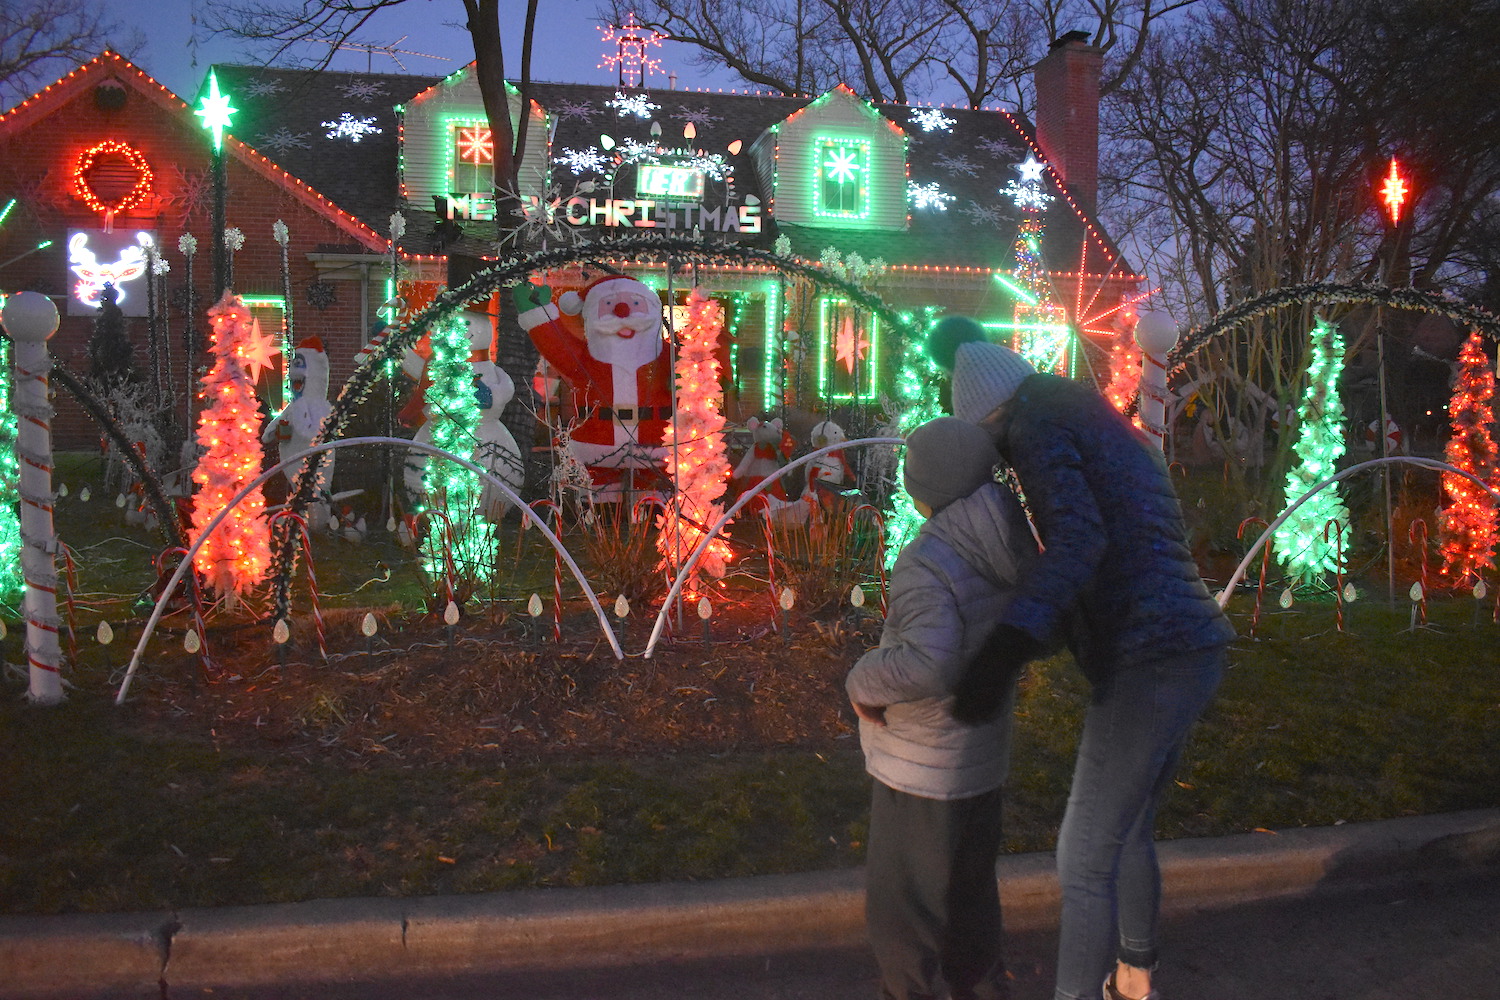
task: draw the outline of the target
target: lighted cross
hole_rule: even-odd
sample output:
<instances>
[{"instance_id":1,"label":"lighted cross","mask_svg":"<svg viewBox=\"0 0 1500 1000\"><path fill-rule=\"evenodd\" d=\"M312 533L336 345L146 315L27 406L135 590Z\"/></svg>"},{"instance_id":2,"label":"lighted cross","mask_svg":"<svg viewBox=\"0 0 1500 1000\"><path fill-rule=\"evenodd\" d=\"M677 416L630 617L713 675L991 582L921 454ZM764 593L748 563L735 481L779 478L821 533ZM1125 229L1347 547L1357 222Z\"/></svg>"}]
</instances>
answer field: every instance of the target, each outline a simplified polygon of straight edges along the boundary
<instances>
[{"instance_id":1,"label":"lighted cross","mask_svg":"<svg viewBox=\"0 0 1500 1000\"><path fill-rule=\"evenodd\" d=\"M826 155L825 167L828 177L837 182L842 183L855 180L859 165L857 153L850 149L830 149Z\"/></svg>"},{"instance_id":2,"label":"lighted cross","mask_svg":"<svg viewBox=\"0 0 1500 1000\"><path fill-rule=\"evenodd\" d=\"M1406 199L1408 188L1404 179L1400 176L1396 159L1392 158L1390 162L1390 170L1384 181L1381 191L1382 198L1386 205L1393 226L1398 224L1401 209Z\"/></svg>"},{"instance_id":3,"label":"lighted cross","mask_svg":"<svg viewBox=\"0 0 1500 1000\"><path fill-rule=\"evenodd\" d=\"M209 91L200 102L200 107L193 112L202 119L202 127L212 131L215 152L221 150L223 134L230 126L231 118L238 110L230 105L230 97L220 92L215 73L211 70L209 76Z\"/></svg>"},{"instance_id":4,"label":"lighted cross","mask_svg":"<svg viewBox=\"0 0 1500 1000\"><path fill-rule=\"evenodd\" d=\"M473 126L459 128L458 147L459 158L476 165L493 162L493 143L491 129L481 126Z\"/></svg>"}]
</instances>

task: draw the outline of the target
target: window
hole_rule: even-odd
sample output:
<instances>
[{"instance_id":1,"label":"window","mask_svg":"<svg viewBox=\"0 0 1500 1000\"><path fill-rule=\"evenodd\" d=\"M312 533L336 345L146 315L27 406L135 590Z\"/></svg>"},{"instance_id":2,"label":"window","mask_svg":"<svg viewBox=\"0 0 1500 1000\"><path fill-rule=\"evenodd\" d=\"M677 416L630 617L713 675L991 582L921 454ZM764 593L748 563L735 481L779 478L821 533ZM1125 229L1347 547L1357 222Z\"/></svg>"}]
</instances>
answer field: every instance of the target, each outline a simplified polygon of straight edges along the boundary
<instances>
[{"instance_id":1,"label":"window","mask_svg":"<svg viewBox=\"0 0 1500 1000\"><path fill-rule=\"evenodd\" d=\"M815 210L819 215L849 218L864 218L868 212L868 189L870 148L867 140L821 137L816 142Z\"/></svg>"},{"instance_id":2,"label":"window","mask_svg":"<svg viewBox=\"0 0 1500 1000\"><path fill-rule=\"evenodd\" d=\"M452 189L453 193L489 192L493 187L494 144L490 127L486 121L456 121L450 125L450 142Z\"/></svg>"},{"instance_id":3,"label":"window","mask_svg":"<svg viewBox=\"0 0 1500 1000\"><path fill-rule=\"evenodd\" d=\"M878 321L871 315L857 308L845 299L829 297L820 300L819 349L817 367L819 392L826 400L874 400L878 394Z\"/></svg>"}]
</instances>

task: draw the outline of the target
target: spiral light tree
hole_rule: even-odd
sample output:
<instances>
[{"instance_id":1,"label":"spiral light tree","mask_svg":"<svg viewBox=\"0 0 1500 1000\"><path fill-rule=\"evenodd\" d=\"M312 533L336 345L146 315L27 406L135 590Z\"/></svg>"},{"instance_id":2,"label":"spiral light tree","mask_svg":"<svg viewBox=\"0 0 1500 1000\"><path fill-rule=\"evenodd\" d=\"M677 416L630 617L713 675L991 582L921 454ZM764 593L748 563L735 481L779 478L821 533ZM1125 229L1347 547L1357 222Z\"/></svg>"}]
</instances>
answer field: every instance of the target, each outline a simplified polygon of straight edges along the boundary
<instances>
[{"instance_id":1,"label":"spiral light tree","mask_svg":"<svg viewBox=\"0 0 1500 1000\"><path fill-rule=\"evenodd\" d=\"M21 465L20 474L22 561L25 583L23 610L26 620L26 652L29 668L29 701L48 706L64 700L60 671L59 618L56 611L57 578L54 557L57 547L53 518L51 419L54 410L48 402L48 376L53 364L46 345L59 326L59 313L49 298L41 293L25 291L7 297L0 319L15 344L15 411L21 419L16 446Z\"/></svg>"}]
</instances>

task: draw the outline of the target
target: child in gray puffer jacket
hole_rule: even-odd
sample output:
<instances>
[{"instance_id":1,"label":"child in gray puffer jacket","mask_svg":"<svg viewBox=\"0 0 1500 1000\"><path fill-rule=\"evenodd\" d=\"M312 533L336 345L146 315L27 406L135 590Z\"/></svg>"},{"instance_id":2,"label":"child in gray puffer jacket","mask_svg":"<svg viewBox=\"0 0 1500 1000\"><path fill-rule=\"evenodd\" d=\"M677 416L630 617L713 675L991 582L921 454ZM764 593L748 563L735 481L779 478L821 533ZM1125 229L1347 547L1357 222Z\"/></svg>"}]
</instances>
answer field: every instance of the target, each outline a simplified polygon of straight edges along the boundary
<instances>
[{"instance_id":1,"label":"child in gray puffer jacket","mask_svg":"<svg viewBox=\"0 0 1500 1000\"><path fill-rule=\"evenodd\" d=\"M1008 995L1001 949L1001 913L994 869L1001 841L1002 786L1007 777L1015 677L1006 681L1005 709L981 725L960 724L951 714L952 689L1009 600L1019 574L1037 549L1016 497L993 479L999 457L986 433L972 424L946 416L922 425L909 435L903 473L906 490L928 522L900 555L893 570L888 614L879 646L863 654L847 678L846 690L860 719L860 738L873 786L867 862L866 926L881 972L881 1000L918 1000L941 996L944 981L953 1000L998 1000Z\"/></svg>"}]
</instances>

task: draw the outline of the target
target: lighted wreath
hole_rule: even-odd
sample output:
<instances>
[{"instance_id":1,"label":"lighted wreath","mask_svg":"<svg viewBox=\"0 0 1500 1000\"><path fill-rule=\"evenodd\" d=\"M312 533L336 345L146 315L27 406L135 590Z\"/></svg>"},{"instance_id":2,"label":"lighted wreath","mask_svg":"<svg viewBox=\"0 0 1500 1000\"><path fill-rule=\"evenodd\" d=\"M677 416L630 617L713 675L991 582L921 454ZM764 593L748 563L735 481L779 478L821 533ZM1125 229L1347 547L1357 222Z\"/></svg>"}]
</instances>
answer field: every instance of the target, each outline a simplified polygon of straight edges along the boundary
<instances>
[{"instance_id":1,"label":"lighted wreath","mask_svg":"<svg viewBox=\"0 0 1500 1000\"><path fill-rule=\"evenodd\" d=\"M139 204L150 194L153 174L143 154L132 146L116 140L104 140L82 153L74 165L73 182L75 193L90 209L104 215L107 229L115 215ZM93 188L87 175L101 158L110 155L120 155L135 172L135 183L125 194L112 203L106 203Z\"/></svg>"}]
</instances>

